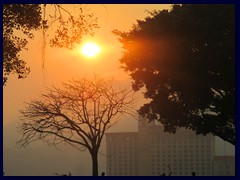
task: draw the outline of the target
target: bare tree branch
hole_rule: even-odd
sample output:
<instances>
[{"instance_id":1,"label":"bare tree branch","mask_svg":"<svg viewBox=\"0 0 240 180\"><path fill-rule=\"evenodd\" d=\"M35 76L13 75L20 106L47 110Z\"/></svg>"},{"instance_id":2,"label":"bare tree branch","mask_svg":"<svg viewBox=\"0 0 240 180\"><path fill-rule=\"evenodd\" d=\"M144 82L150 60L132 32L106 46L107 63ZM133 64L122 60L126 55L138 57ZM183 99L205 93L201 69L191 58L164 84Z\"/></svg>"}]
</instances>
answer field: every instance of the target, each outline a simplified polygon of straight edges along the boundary
<instances>
[{"instance_id":1,"label":"bare tree branch","mask_svg":"<svg viewBox=\"0 0 240 180\"><path fill-rule=\"evenodd\" d=\"M20 111L22 115L21 119L22 123L20 127L20 131L22 134L22 138L16 143L21 147L26 146L34 141L40 140L45 141L50 145L56 146L62 143L66 143L80 150L88 149L93 159L93 169L95 169L92 173L96 175L97 154L103 137L107 129L108 129L117 123L119 116L125 113L133 115L136 112L132 105L133 105L134 99L132 95L134 91L126 89L120 89L118 90L114 89L112 81L107 81L97 76L90 80L85 77L79 80L72 80L67 83L64 83L62 88L52 87L47 89L47 93L41 94L39 100L33 100L29 103L25 103L25 109Z\"/></svg>"}]
</instances>

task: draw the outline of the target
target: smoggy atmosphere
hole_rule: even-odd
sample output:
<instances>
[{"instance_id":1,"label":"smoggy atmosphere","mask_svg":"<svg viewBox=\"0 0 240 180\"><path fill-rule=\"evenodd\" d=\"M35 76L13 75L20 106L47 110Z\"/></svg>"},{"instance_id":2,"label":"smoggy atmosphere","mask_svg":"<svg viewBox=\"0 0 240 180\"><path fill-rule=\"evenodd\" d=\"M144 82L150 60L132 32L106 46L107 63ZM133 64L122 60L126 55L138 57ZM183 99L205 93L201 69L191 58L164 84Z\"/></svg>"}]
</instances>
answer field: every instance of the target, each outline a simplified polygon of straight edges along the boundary
<instances>
[{"instance_id":1,"label":"smoggy atmosphere","mask_svg":"<svg viewBox=\"0 0 240 180\"><path fill-rule=\"evenodd\" d=\"M162 175L179 176L204 175L235 175L235 165L231 164L235 159L235 100L235 46L234 42L235 12L233 5L201 5L139 4L52 4L31 6L27 4L18 6L11 4L3 6L4 36L3 91L3 168L4 176L55 176L59 175L86 176L98 175L113 176L157 176ZM200 155L198 168L197 154L192 168L190 159L186 161L185 154L189 157L199 151L205 152ZM211 173L199 166L204 163L212 166ZM170 149L181 143L183 149L179 150ZM164 160L163 153L166 149L167 155L173 158ZM196 131L207 134L207 136L195 135ZM163 133L163 127L166 131L175 132L177 134ZM220 171L221 163L225 168ZM201 163L201 156L205 158Z\"/></svg>"}]
</instances>

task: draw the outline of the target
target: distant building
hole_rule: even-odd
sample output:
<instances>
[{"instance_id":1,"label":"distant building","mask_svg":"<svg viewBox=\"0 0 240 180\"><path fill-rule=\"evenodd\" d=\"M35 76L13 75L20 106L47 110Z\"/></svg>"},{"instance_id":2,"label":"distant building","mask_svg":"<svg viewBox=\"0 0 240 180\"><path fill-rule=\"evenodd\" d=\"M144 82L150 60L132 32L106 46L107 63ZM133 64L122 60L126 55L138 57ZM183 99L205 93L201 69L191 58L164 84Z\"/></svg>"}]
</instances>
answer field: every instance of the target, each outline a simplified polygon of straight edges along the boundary
<instances>
[{"instance_id":1,"label":"distant building","mask_svg":"<svg viewBox=\"0 0 240 180\"><path fill-rule=\"evenodd\" d=\"M147 124L142 120L139 124L139 153L146 158L140 158L139 167L139 175L148 175L153 176L162 175L164 172L167 176L171 171L173 176L191 176L193 171L198 175L203 176L212 175L212 162L214 158L215 150L215 146L214 137L209 135L205 136L201 135L196 135L193 131L185 129L180 129L174 134L167 133L163 131L163 127L159 125L155 125L154 123Z\"/></svg>"},{"instance_id":2,"label":"distant building","mask_svg":"<svg viewBox=\"0 0 240 180\"><path fill-rule=\"evenodd\" d=\"M106 164L107 170L107 175L112 176L122 176L124 175L129 176L138 174L138 167L137 169L138 163L138 143L137 145L138 137L138 133L136 132L132 132L128 133L108 133L106 134L107 140L106 148L107 160Z\"/></svg>"},{"instance_id":3,"label":"distant building","mask_svg":"<svg viewBox=\"0 0 240 180\"><path fill-rule=\"evenodd\" d=\"M106 150L107 158L106 157L107 173L108 176L129 176L133 175L144 176L157 176L165 174L167 176L171 174L173 176L190 176L195 173L198 176L209 176L213 175L217 169L213 164L214 160L215 150L215 146L214 137L210 135L205 136L201 135L196 135L192 130L181 129L176 132L176 134L165 133L162 126L151 123L146 123L146 120L139 121L139 132L106 133L107 146Z\"/></svg>"},{"instance_id":4,"label":"distant building","mask_svg":"<svg viewBox=\"0 0 240 180\"><path fill-rule=\"evenodd\" d=\"M235 156L217 156L214 158L213 165L213 175L216 176L235 176Z\"/></svg>"}]
</instances>

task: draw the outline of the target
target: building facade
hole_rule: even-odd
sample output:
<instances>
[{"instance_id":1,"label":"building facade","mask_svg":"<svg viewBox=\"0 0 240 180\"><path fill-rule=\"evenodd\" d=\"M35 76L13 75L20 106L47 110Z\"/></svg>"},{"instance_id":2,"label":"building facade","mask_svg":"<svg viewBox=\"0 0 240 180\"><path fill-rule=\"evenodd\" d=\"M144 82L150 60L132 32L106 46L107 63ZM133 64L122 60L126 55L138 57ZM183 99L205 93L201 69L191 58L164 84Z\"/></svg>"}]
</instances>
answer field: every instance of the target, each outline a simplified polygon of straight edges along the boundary
<instances>
[{"instance_id":1,"label":"building facade","mask_svg":"<svg viewBox=\"0 0 240 180\"><path fill-rule=\"evenodd\" d=\"M145 120L142 119L139 123L138 128L138 132L118 133L107 133L106 136L107 146L106 150L107 158L106 156L107 174L109 176L158 176L162 175L181 176L191 176L193 172L198 176L211 176L216 174L217 168L215 167L213 162L218 163L218 161L214 161L215 153L215 138L210 135L205 136L201 135L196 135L193 131L185 129L180 129L174 134L164 132L163 127L154 123L149 123Z\"/></svg>"},{"instance_id":2,"label":"building facade","mask_svg":"<svg viewBox=\"0 0 240 180\"><path fill-rule=\"evenodd\" d=\"M107 175L112 176L130 176L138 174L138 144L136 143L138 140L138 133L136 132L131 132L129 133L107 133L106 136L106 142L107 140L106 147L107 145L106 151L107 157L106 159Z\"/></svg>"},{"instance_id":3,"label":"building facade","mask_svg":"<svg viewBox=\"0 0 240 180\"><path fill-rule=\"evenodd\" d=\"M216 156L214 157L213 166L213 175L216 176L235 176L235 156Z\"/></svg>"}]
</instances>

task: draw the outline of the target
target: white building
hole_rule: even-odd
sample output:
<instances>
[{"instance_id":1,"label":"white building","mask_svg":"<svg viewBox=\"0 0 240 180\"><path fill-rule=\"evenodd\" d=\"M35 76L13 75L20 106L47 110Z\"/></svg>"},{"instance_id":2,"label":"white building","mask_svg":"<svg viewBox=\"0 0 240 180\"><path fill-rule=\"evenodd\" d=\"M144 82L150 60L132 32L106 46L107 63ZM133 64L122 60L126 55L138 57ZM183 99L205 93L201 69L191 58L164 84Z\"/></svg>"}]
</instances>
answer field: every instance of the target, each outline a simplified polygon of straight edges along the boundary
<instances>
[{"instance_id":1,"label":"white building","mask_svg":"<svg viewBox=\"0 0 240 180\"><path fill-rule=\"evenodd\" d=\"M136 142L138 141L138 133L136 132L130 132L128 133L108 133L106 134L107 140L106 146L108 147L106 148L107 160L106 164L107 170L107 175L112 176L120 176L127 175L125 176L137 175L138 173L138 167L137 169L138 163L138 147Z\"/></svg>"},{"instance_id":2,"label":"white building","mask_svg":"<svg viewBox=\"0 0 240 180\"><path fill-rule=\"evenodd\" d=\"M213 166L213 175L216 176L235 176L235 156L216 156L214 157Z\"/></svg>"},{"instance_id":3,"label":"white building","mask_svg":"<svg viewBox=\"0 0 240 180\"><path fill-rule=\"evenodd\" d=\"M191 130L182 129L178 130L176 134L165 133L162 126L151 123L146 123L145 121L141 120L139 124L139 132L125 133L106 133L107 149L106 149L107 157L107 176L126 176L130 175L149 176L158 176L163 174L175 176L191 176L193 171L198 176L209 176L213 175L213 162L215 151L215 146L214 137L209 135L205 136L197 135Z\"/></svg>"},{"instance_id":4,"label":"white building","mask_svg":"<svg viewBox=\"0 0 240 180\"><path fill-rule=\"evenodd\" d=\"M198 176L212 175L213 170L212 167L212 162L214 158L215 146L214 137L209 135L205 136L201 135L196 135L193 131L184 129L179 130L174 134L167 133L163 131L163 127L159 125L155 125L154 123L148 124L141 121L139 124L139 154L142 154L145 158L144 160L139 162L139 175L146 175L155 176L164 174L169 175L172 171L173 176L191 176L193 171Z\"/></svg>"}]
</instances>

